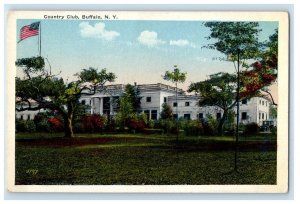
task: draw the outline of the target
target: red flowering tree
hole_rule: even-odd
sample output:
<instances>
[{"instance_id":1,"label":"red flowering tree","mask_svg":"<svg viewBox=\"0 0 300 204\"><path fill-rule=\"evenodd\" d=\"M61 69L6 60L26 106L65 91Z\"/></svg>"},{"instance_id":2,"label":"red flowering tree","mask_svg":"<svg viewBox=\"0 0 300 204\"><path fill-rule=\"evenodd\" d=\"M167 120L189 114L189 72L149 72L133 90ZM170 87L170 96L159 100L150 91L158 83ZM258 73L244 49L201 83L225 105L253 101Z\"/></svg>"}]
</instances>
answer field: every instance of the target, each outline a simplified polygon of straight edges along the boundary
<instances>
[{"instance_id":1,"label":"red flowering tree","mask_svg":"<svg viewBox=\"0 0 300 204\"><path fill-rule=\"evenodd\" d=\"M278 62L278 29L274 34L270 36L270 40L267 44L266 42L267 50L261 54L261 58L254 62L248 70L241 72L242 84L240 94L240 98L249 98L257 95L262 96L266 95L262 93L267 93L274 105L278 105L274 101L272 94L268 90L269 86L276 82L277 78Z\"/></svg>"}]
</instances>

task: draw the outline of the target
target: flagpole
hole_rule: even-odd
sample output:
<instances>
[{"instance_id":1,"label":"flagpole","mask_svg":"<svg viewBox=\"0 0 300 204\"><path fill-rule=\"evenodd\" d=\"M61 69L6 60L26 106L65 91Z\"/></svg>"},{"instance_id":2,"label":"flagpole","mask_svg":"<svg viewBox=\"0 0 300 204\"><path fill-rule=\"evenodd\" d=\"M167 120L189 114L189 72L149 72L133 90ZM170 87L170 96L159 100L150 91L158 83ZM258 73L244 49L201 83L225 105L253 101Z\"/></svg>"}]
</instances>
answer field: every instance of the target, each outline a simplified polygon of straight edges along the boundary
<instances>
[{"instance_id":1,"label":"flagpole","mask_svg":"<svg viewBox=\"0 0 300 204\"><path fill-rule=\"evenodd\" d=\"M39 34L39 54L41 57L41 39L42 35L40 34L42 34L41 29L41 21L39 25L39 31L40 29Z\"/></svg>"}]
</instances>

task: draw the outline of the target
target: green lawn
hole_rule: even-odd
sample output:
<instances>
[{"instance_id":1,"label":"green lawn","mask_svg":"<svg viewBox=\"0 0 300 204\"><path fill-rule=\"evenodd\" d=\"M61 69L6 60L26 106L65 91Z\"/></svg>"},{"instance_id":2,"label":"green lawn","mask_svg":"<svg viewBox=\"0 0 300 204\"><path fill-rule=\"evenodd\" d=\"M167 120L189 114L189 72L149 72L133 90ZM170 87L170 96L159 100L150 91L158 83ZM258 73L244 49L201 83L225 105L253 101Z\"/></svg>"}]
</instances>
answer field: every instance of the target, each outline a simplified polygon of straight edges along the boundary
<instances>
[{"instance_id":1,"label":"green lawn","mask_svg":"<svg viewBox=\"0 0 300 204\"><path fill-rule=\"evenodd\" d=\"M98 185L105 184L190 184L194 185L209 184L276 184L276 139L265 135L248 137L241 137L238 167L238 172L232 171L234 158L233 145L233 137L187 137L181 136L178 145L175 140L175 136L153 135L147 135L137 134L133 135L125 134L110 135L88 134L82 134L71 140L64 139L61 134L43 134L17 134L16 139L16 184L43 184L47 185L64 184L94 184Z\"/></svg>"}]
</instances>

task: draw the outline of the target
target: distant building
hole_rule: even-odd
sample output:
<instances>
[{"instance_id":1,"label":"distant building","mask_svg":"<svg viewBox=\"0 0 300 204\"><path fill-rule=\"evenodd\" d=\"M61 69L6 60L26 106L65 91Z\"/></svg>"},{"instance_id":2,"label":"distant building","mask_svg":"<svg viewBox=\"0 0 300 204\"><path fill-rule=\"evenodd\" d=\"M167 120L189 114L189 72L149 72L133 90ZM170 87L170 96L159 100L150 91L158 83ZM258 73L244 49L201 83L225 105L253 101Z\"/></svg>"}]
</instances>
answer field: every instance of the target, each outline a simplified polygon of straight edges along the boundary
<instances>
[{"instance_id":1,"label":"distant building","mask_svg":"<svg viewBox=\"0 0 300 204\"><path fill-rule=\"evenodd\" d=\"M174 118L196 119L205 119L209 115L211 115L218 119L222 117L223 113L222 109L216 106L209 106L199 107L198 103L200 98L194 95L186 95L182 89L178 89L177 104L176 101L176 88L164 84L158 83L156 84L148 84L136 85L140 92L141 100L141 111L147 115L149 119L155 120L159 119L163 103L170 105L173 111ZM110 85L106 86L105 90L97 93L91 96L82 96L79 101L83 104L89 105L90 109L86 110L91 114L110 115L114 115L117 113L118 109L117 99L124 93L125 88L125 84L118 84L116 85ZM269 112L271 103L267 99L260 97L255 97L248 100L244 100L240 101L240 122L246 124L252 122L258 123L260 126L263 120L269 120ZM23 112L17 112L15 117L25 119L33 119L34 117L39 111L25 111ZM176 107L178 110L178 115L176 115ZM232 110L236 111L235 106Z\"/></svg>"}]
</instances>

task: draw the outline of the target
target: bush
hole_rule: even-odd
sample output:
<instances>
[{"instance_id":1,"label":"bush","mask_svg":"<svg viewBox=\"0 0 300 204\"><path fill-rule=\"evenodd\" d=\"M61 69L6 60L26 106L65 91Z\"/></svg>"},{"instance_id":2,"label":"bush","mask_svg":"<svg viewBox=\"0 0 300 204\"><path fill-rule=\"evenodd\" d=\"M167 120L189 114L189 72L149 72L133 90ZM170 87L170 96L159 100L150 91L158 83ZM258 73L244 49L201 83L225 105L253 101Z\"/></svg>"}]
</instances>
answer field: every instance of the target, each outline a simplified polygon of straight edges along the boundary
<instances>
[{"instance_id":1,"label":"bush","mask_svg":"<svg viewBox=\"0 0 300 204\"><path fill-rule=\"evenodd\" d=\"M32 120L25 120L17 119L16 122L16 131L19 132L34 132L36 131L36 127L34 121Z\"/></svg>"},{"instance_id":2,"label":"bush","mask_svg":"<svg viewBox=\"0 0 300 204\"><path fill-rule=\"evenodd\" d=\"M76 133L84 133L84 127L82 123L80 122L75 122L73 126L73 131Z\"/></svg>"},{"instance_id":3,"label":"bush","mask_svg":"<svg viewBox=\"0 0 300 204\"><path fill-rule=\"evenodd\" d=\"M34 118L34 122L36 126L36 131L41 132L51 132L50 123L49 125L48 120L50 116L46 113L38 113Z\"/></svg>"},{"instance_id":4,"label":"bush","mask_svg":"<svg viewBox=\"0 0 300 204\"><path fill-rule=\"evenodd\" d=\"M245 126L244 133L245 135L256 134L259 132L259 128L258 124L253 122L253 123L246 124Z\"/></svg>"},{"instance_id":5,"label":"bush","mask_svg":"<svg viewBox=\"0 0 300 204\"><path fill-rule=\"evenodd\" d=\"M83 116L81 120L82 120L82 124L83 126L84 132L88 132L92 133L97 132L102 132L106 125L107 120L106 117L102 116L101 116L98 114L92 114L94 115L89 115ZM79 128L79 125L78 126Z\"/></svg>"},{"instance_id":6,"label":"bush","mask_svg":"<svg viewBox=\"0 0 300 204\"><path fill-rule=\"evenodd\" d=\"M55 116L52 117L48 119L48 124L49 122L51 132L62 132L64 129L64 125L61 120L57 117L53 117Z\"/></svg>"},{"instance_id":7,"label":"bush","mask_svg":"<svg viewBox=\"0 0 300 204\"><path fill-rule=\"evenodd\" d=\"M150 128L154 128L155 124L155 121L150 119L148 122L148 127Z\"/></svg>"},{"instance_id":8,"label":"bush","mask_svg":"<svg viewBox=\"0 0 300 204\"><path fill-rule=\"evenodd\" d=\"M160 128L164 130L164 133L168 134L171 133L176 133L176 121L172 119L168 119L162 120L163 119L159 120L159 124Z\"/></svg>"},{"instance_id":9,"label":"bush","mask_svg":"<svg viewBox=\"0 0 300 204\"><path fill-rule=\"evenodd\" d=\"M109 116L107 119L107 121L105 129L110 132L115 132L117 128L117 125L115 117L113 117Z\"/></svg>"},{"instance_id":10,"label":"bush","mask_svg":"<svg viewBox=\"0 0 300 204\"><path fill-rule=\"evenodd\" d=\"M127 127L131 130L133 130L135 133L135 131L139 131L144 130L146 126L144 121L140 119L134 118L130 119L129 120L127 123Z\"/></svg>"},{"instance_id":11,"label":"bush","mask_svg":"<svg viewBox=\"0 0 300 204\"><path fill-rule=\"evenodd\" d=\"M190 120L192 121L187 121L186 126L184 128L185 134L188 136L198 136L203 135L204 131L201 121L197 120Z\"/></svg>"},{"instance_id":12,"label":"bush","mask_svg":"<svg viewBox=\"0 0 300 204\"><path fill-rule=\"evenodd\" d=\"M275 136L277 136L277 126L275 126L271 127L270 131L271 129L271 134Z\"/></svg>"},{"instance_id":13,"label":"bush","mask_svg":"<svg viewBox=\"0 0 300 204\"><path fill-rule=\"evenodd\" d=\"M207 121L202 121L203 130L203 134L206 135L217 135L218 133L218 123L217 119L210 115L207 116Z\"/></svg>"}]
</instances>

